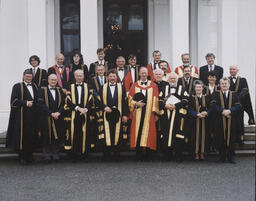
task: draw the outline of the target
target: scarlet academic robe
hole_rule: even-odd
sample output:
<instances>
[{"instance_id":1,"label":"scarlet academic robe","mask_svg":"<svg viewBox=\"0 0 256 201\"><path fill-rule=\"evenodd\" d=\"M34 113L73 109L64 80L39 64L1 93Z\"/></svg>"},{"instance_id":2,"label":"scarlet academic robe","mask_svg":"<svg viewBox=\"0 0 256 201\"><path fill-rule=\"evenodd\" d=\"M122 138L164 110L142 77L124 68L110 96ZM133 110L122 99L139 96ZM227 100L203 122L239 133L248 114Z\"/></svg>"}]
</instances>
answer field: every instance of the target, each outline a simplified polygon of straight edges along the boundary
<instances>
[{"instance_id":1,"label":"scarlet academic robe","mask_svg":"<svg viewBox=\"0 0 256 201\"><path fill-rule=\"evenodd\" d=\"M126 67L128 70L128 72L125 79L125 88L127 93L128 93L131 87L134 83L138 81L139 77L139 65L136 65L135 68L135 78L133 83L131 68L133 68L129 65L126 66Z\"/></svg>"},{"instance_id":2,"label":"scarlet academic robe","mask_svg":"<svg viewBox=\"0 0 256 201\"><path fill-rule=\"evenodd\" d=\"M213 98L211 101L212 106L215 112L216 112L216 116L214 124L214 143L216 148L220 150L224 148L225 147L231 149L232 149L232 147L233 143L238 142L237 136L239 135L238 130L239 132L239 121L238 116L241 109L241 104L239 103L239 99L237 94L235 92L229 91L228 98L227 100L221 91L218 91L214 93ZM231 114L229 118L222 116L223 109L227 109L231 110Z\"/></svg>"},{"instance_id":3,"label":"scarlet academic robe","mask_svg":"<svg viewBox=\"0 0 256 201\"><path fill-rule=\"evenodd\" d=\"M100 96L102 101L100 105L100 107L103 111L104 131L104 135L99 136L100 139L104 139L105 145L105 146L110 147L120 147L120 145L123 141L127 140L127 134L125 134L124 126L122 123L122 116L128 116L129 114L128 104L126 96L125 88L120 84L122 83L116 83L114 95L112 98L112 96L108 82L107 84L106 82L100 90ZM106 113L103 108L107 107L107 106L111 108L116 107L120 113L119 121L115 125L113 122L109 122L106 117Z\"/></svg>"},{"instance_id":4,"label":"scarlet academic robe","mask_svg":"<svg viewBox=\"0 0 256 201\"><path fill-rule=\"evenodd\" d=\"M201 98L197 97L196 95L192 95L191 97L190 95L189 101L188 112L191 125L190 128L190 134L191 132L190 140L192 147L192 149L193 153L198 154L200 153L203 154L209 150L209 122L208 117L210 114L212 109L210 107L210 99L208 95L202 95ZM203 111L205 111L209 114L204 118L201 118L197 117L198 112L199 113Z\"/></svg>"},{"instance_id":5,"label":"scarlet academic robe","mask_svg":"<svg viewBox=\"0 0 256 201\"><path fill-rule=\"evenodd\" d=\"M189 83L187 84L184 77L179 78L178 81L177 85L182 85L183 89L184 87L187 92L188 93L190 94L193 93L194 89L193 88L193 83L195 80L199 80L196 78L191 76L189 80Z\"/></svg>"},{"instance_id":6,"label":"scarlet academic robe","mask_svg":"<svg viewBox=\"0 0 256 201\"><path fill-rule=\"evenodd\" d=\"M49 85L48 84L48 75L47 71L41 68L38 68L36 73L37 74L33 75L33 81L32 79L33 83L35 83L36 84L38 88L45 86ZM33 72L33 68L29 68L32 70Z\"/></svg>"},{"instance_id":7,"label":"scarlet academic robe","mask_svg":"<svg viewBox=\"0 0 256 201\"><path fill-rule=\"evenodd\" d=\"M129 71L126 66L125 68L124 66L123 72L124 70L124 76L122 80L118 75L117 79L117 82L122 83L120 84L125 85L125 80L127 75ZM114 71L117 72L117 75L119 70L117 69L119 68L115 68Z\"/></svg>"},{"instance_id":8,"label":"scarlet academic robe","mask_svg":"<svg viewBox=\"0 0 256 201\"><path fill-rule=\"evenodd\" d=\"M62 113L63 113L64 103L64 95L62 90L58 87L56 87L56 96L55 101L48 87L42 87L39 91L38 99L38 103L40 108L40 117L39 115L40 123L40 130L42 134L43 140L43 145L46 146L53 143L63 143L64 139L64 123ZM51 113L56 113L54 112L58 112L61 114L57 120L53 119L53 117L51 117Z\"/></svg>"},{"instance_id":9,"label":"scarlet academic robe","mask_svg":"<svg viewBox=\"0 0 256 201\"><path fill-rule=\"evenodd\" d=\"M158 67L156 67L156 63L152 62L148 64L147 63L148 75L150 79L150 80L155 81L154 75L153 71ZM167 74L171 72L171 68L168 64L168 67L166 71L166 75Z\"/></svg>"},{"instance_id":10,"label":"scarlet academic robe","mask_svg":"<svg viewBox=\"0 0 256 201\"><path fill-rule=\"evenodd\" d=\"M89 133L90 126L88 126L89 118L88 120L88 115L89 115L92 108L93 101L92 100L92 93L86 83L83 83L81 87L81 94L80 105L78 102L78 92L77 87L75 84L71 84L66 94L67 98L66 99L65 109L69 109L71 112L70 118L71 118L69 129L66 131L65 142L65 149L67 150L71 150L76 153L80 153L84 154L88 152L88 148L91 146L90 139L93 136L89 136L90 134L95 136L94 133ZM84 115L80 115L80 112L75 110L76 106L83 108L87 108L88 112ZM94 145L92 142L92 146L94 147Z\"/></svg>"},{"instance_id":11,"label":"scarlet academic robe","mask_svg":"<svg viewBox=\"0 0 256 201\"><path fill-rule=\"evenodd\" d=\"M39 134L38 123L38 113L37 104L38 90L36 84L32 84L34 99L31 96L24 82L14 84L12 91L11 98L11 109L8 126L6 140L6 147L13 149L17 151L31 151L37 145L36 143L38 139ZM27 101L33 101L33 107L27 107Z\"/></svg>"},{"instance_id":12,"label":"scarlet academic robe","mask_svg":"<svg viewBox=\"0 0 256 201\"><path fill-rule=\"evenodd\" d=\"M161 147L163 150L174 149L175 145L175 142L178 138L185 141L186 136L185 135L184 127L185 119L187 112L186 107L188 103L188 98L189 96L183 87L180 85L176 87L170 87L170 85L165 85L165 86L164 90L160 91L159 96L159 109L164 111L162 115L160 117L160 125L161 129L160 136ZM169 110L165 108L165 103L167 99L171 94L177 98L181 101L177 103L175 105L175 110ZM175 89L175 93L171 93L171 88Z\"/></svg>"},{"instance_id":13,"label":"scarlet academic robe","mask_svg":"<svg viewBox=\"0 0 256 201\"><path fill-rule=\"evenodd\" d=\"M67 89L67 87L71 84L72 80L72 73L71 73L69 68L63 65L61 73L59 70L57 66L58 65L55 65L51 67L48 70L48 77L51 74L56 74L58 79L58 86L62 88Z\"/></svg>"},{"instance_id":14,"label":"scarlet academic robe","mask_svg":"<svg viewBox=\"0 0 256 201\"><path fill-rule=\"evenodd\" d=\"M189 66L191 70L191 75L194 77L198 78L199 76L198 70L196 66L191 65ZM179 66L175 68L175 72L178 76L179 78L182 77L183 77L183 72L184 68L182 64L181 66Z\"/></svg>"},{"instance_id":15,"label":"scarlet academic robe","mask_svg":"<svg viewBox=\"0 0 256 201\"><path fill-rule=\"evenodd\" d=\"M140 80L133 84L129 92L129 108L132 115L132 120L130 132L130 149L134 149L137 147L142 147L151 149L156 151L157 145L157 135L155 122L154 120L155 114L160 114L158 102L158 88L156 84L149 80L148 80L146 85L141 85ZM133 99L134 95L142 90L146 90L146 96L147 104L142 108L136 108L135 103L136 103Z\"/></svg>"}]
</instances>

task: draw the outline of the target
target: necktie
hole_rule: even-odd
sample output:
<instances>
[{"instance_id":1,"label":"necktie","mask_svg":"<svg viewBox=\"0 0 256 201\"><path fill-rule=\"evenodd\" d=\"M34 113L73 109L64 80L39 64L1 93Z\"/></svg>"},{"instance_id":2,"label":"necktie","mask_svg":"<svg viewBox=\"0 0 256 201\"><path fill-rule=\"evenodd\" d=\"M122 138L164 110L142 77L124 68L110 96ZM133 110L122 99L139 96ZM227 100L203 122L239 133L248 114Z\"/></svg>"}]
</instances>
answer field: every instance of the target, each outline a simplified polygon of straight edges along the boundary
<instances>
[{"instance_id":1,"label":"necktie","mask_svg":"<svg viewBox=\"0 0 256 201\"><path fill-rule=\"evenodd\" d=\"M25 86L33 86L31 85L33 84L29 83Z\"/></svg>"},{"instance_id":2,"label":"necktie","mask_svg":"<svg viewBox=\"0 0 256 201\"><path fill-rule=\"evenodd\" d=\"M210 65L210 71L212 71L212 65Z\"/></svg>"},{"instance_id":3,"label":"necktie","mask_svg":"<svg viewBox=\"0 0 256 201\"><path fill-rule=\"evenodd\" d=\"M119 68L119 71L123 71L123 69L121 68Z\"/></svg>"},{"instance_id":4,"label":"necktie","mask_svg":"<svg viewBox=\"0 0 256 201\"><path fill-rule=\"evenodd\" d=\"M104 78L100 77L100 81L101 87L103 84L103 79Z\"/></svg>"},{"instance_id":5,"label":"necktie","mask_svg":"<svg viewBox=\"0 0 256 201\"><path fill-rule=\"evenodd\" d=\"M110 86L116 86L116 84L110 84Z\"/></svg>"},{"instance_id":6,"label":"necktie","mask_svg":"<svg viewBox=\"0 0 256 201\"><path fill-rule=\"evenodd\" d=\"M33 77L35 77L35 68L33 68Z\"/></svg>"},{"instance_id":7,"label":"necktie","mask_svg":"<svg viewBox=\"0 0 256 201\"><path fill-rule=\"evenodd\" d=\"M141 85L147 85L147 82L141 82Z\"/></svg>"},{"instance_id":8,"label":"necktie","mask_svg":"<svg viewBox=\"0 0 256 201\"><path fill-rule=\"evenodd\" d=\"M189 78L186 78L186 84L189 85Z\"/></svg>"},{"instance_id":9,"label":"necktie","mask_svg":"<svg viewBox=\"0 0 256 201\"><path fill-rule=\"evenodd\" d=\"M81 84L76 84L76 87L81 87L83 85Z\"/></svg>"}]
</instances>

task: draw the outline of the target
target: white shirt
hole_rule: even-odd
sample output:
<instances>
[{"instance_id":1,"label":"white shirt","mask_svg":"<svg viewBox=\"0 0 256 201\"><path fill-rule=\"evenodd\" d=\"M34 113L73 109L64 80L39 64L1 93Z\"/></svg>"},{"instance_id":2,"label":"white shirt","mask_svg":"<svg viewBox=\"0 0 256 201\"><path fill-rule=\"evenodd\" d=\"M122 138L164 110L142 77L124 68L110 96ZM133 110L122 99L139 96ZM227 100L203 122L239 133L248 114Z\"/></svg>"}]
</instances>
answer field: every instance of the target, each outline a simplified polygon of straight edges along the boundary
<instances>
[{"instance_id":1,"label":"white shirt","mask_svg":"<svg viewBox=\"0 0 256 201\"><path fill-rule=\"evenodd\" d=\"M212 67L212 71L214 71L214 69L215 65L213 65L215 64L211 65ZM208 69L209 73L211 70L210 71L210 65L208 65Z\"/></svg>"},{"instance_id":2,"label":"white shirt","mask_svg":"<svg viewBox=\"0 0 256 201\"><path fill-rule=\"evenodd\" d=\"M211 95L214 91L215 85L212 87L209 83L209 89Z\"/></svg>"},{"instance_id":3,"label":"white shirt","mask_svg":"<svg viewBox=\"0 0 256 201\"><path fill-rule=\"evenodd\" d=\"M49 85L48 86L48 87L55 102L56 96L56 90L51 90L51 88L54 88Z\"/></svg>"},{"instance_id":4,"label":"white shirt","mask_svg":"<svg viewBox=\"0 0 256 201\"><path fill-rule=\"evenodd\" d=\"M232 76L232 80L234 84L235 82L236 84L237 76Z\"/></svg>"},{"instance_id":5,"label":"white shirt","mask_svg":"<svg viewBox=\"0 0 256 201\"><path fill-rule=\"evenodd\" d=\"M100 77L102 76L98 76L98 78L100 82L101 87L103 84L104 86L104 76Z\"/></svg>"},{"instance_id":6,"label":"white shirt","mask_svg":"<svg viewBox=\"0 0 256 201\"><path fill-rule=\"evenodd\" d=\"M120 81L123 81L124 75L124 67L122 71L121 69L119 72L119 67L117 68L118 72L118 75L120 79Z\"/></svg>"},{"instance_id":7,"label":"white shirt","mask_svg":"<svg viewBox=\"0 0 256 201\"><path fill-rule=\"evenodd\" d=\"M104 65L105 64L105 60L104 59L102 60L98 60L98 64L100 64Z\"/></svg>"},{"instance_id":8,"label":"white shirt","mask_svg":"<svg viewBox=\"0 0 256 201\"><path fill-rule=\"evenodd\" d=\"M112 87L110 82L109 85L112 97L113 99L115 91L116 83L115 83L114 87L113 85Z\"/></svg>"},{"instance_id":9,"label":"white shirt","mask_svg":"<svg viewBox=\"0 0 256 201\"><path fill-rule=\"evenodd\" d=\"M34 99L34 95L32 85L28 86L26 85L31 84L33 83L27 83L24 81L25 84L32 98L33 99Z\"/></svg>"},{"instance_id":10,"label":"white shirt","mask_svg":"<svg viewBox=\"0 0 256 201\"><path fill-rule=\"evenodd\" d=\"M81 102L81 97L82 89L82 85L81 87L80 84L83 84L81 83L75 83L78 84L79 86L76 86L78 94L78 101L77 101L79 105Z\"/></svg>"},{"instance_id":11,"label":"white shirt","mask_svg":"<svg viewBox=\"0 0 256 201\"><path fill-rule=\"evenodd\" d=\"M137 72L135 70L136 66L135 68L131 67L131 72L133 84L135 81L135 73Z\"/></svg>"},{"instance_id":12,"label":"white shirt","mask_svg":"<svg viewBox=\"0 0 256 201\"><path fill-rule=\"evenodd\" d=\"M175 94L176 88L171 88L170 92L171 94Z\"/></svg>"},{"instance_id":13,"label":"white shirt","mask_svg":"<svg viewBox=\"0 0 256 201\"><path fill-rule=\"evenodd\" d=\"M222 91L223 93L226 97L227 99L228 97L229 90L225 91L227 92Z\"/></svg>"},{"instance_id":14,"label":"white shirt","mask_svg":"<svg viewBox=\"0 0 256 201\"><path fill-rule=\"evenodd\" d=\"M63 65L57 65L59 72L61 73Z\"/></svg>"},{"instance_id":15,"label":"white shirt","mask_svg":"<svg viewBox=\"0 0 256 201\"><path fill-rule=\"evenodd\" d=\"M191 77L187 78L184 78L186 83L189 84L190 78Z\"/></svg>"}]
</instances>

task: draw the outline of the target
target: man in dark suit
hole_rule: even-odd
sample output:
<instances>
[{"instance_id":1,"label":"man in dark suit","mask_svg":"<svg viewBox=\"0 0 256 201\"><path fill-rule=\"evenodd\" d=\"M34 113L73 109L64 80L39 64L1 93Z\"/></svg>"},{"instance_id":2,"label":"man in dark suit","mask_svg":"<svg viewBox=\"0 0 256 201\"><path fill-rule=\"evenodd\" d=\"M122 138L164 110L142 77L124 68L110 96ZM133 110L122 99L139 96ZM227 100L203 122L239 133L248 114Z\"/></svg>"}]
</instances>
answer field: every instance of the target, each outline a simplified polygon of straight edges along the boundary
<instances>
[{"instance_id":1,"label":"man in dark suit","mask_svg":"<svg viewBox=\"0 0 256 201\"><path fill-rule=\"evenodd\" d=\"M216 74L216 84L218 84L220 79L223 77L223 68L214 64L215 56L213 53L209 53L205 56L207 63L207 65L200 67L199 72L199 79L203 81L206 86L208 83L208 73L212 71Z\"/></svg>"}]
</instances>

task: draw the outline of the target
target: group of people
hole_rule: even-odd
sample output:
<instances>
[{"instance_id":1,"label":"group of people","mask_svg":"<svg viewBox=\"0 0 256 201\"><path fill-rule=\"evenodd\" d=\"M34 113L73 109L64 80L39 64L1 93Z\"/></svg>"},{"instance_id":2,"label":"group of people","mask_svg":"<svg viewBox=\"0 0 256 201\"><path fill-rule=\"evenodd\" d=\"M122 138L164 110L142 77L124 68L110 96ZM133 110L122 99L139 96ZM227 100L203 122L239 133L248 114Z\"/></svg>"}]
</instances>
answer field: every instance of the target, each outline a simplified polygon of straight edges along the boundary
<instances>
[{"instance_id":1,"label":"group of people","mask_svg":"<svg viewBox=\"0 0 256 201\"><path fill-rule=\"evenodd\" d=\"M139 66L136 61L136 55L131 54L128 58L128 64L123 56L116 57L116 64L112 64L105 60L104 49L100 48L97 51L98 61L92 63L89 67L84 64L83 57L80 52L73 52L70 66L65 66L63 53L56 56L56 64L46 70L39 67L40 63L39 56L33 55L28 59L32 67L25 70L23 74L23 81L18 83L13 86L11 97L11 109L6 141L6 146L13 149L19 153L19 160L21 164L29 164L34 162L33 154L34 150L42 147L43 153L43 160L47 163L60 160L60 150L64 149L73 161L81 160L88 161L87 155L95 149L104 153L103 160L121 160L120 152L129 146L131 150L136 150L136 156L139 161L150 160L154 152L158 151L162 153L163 159L168 161L174 159L178 161L183 161L183 152L187 151L196 161L205 159L206 153L217 150L219 154L219 161L234 163L234 144L243 142L244 111L249 115L249 124L255 124L249 91L246 79L238 76L238 66L230 66L230 77L223 77L223 68L214 64L215 56L211 52L205 56L207 65L198 68L190 64L189 54L182 54L181 58L183 63L172 71L168 63L161 59L161 53L157 50L153 52L153 61L146 66Z\"/></svg>"}]
</instances>

